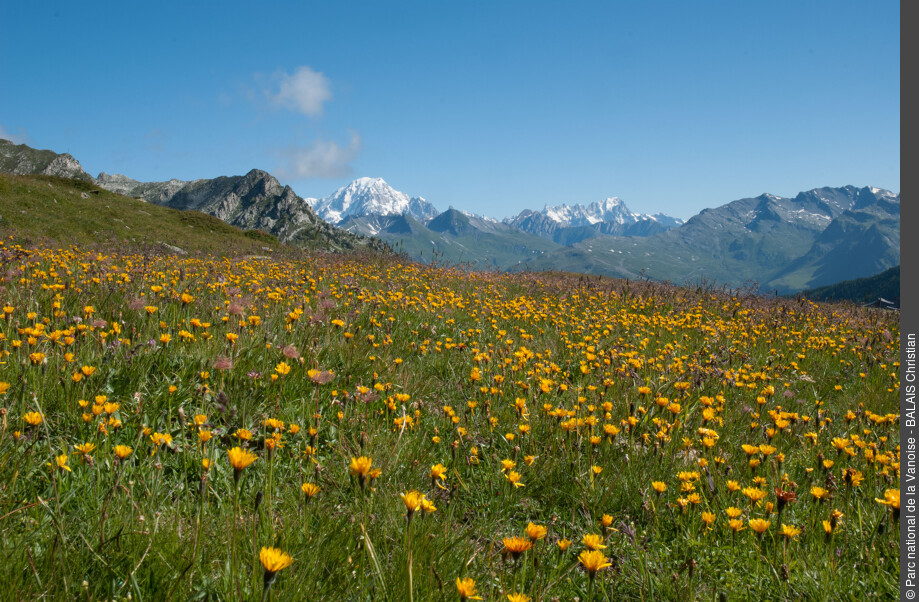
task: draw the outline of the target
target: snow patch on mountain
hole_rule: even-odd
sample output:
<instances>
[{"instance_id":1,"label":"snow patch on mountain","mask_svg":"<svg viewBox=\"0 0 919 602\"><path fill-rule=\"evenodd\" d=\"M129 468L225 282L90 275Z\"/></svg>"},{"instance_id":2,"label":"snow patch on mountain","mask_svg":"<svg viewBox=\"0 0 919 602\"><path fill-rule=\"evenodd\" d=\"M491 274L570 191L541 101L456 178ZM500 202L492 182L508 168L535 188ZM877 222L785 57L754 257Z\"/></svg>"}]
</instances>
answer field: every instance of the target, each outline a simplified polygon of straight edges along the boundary
<instances>
[{"instance_id":1,"label":"snow patch on mountain","mask_svg":"<svg viewBox=\"0 0 919 602\"><path fill-rule=\"evenodd\" d=\"M459 210L462 214L468 217L478 219L490 223L495 224L500 223L497 219L490 217L478 214L464 210Z\"/></svg>"}]
</instances>

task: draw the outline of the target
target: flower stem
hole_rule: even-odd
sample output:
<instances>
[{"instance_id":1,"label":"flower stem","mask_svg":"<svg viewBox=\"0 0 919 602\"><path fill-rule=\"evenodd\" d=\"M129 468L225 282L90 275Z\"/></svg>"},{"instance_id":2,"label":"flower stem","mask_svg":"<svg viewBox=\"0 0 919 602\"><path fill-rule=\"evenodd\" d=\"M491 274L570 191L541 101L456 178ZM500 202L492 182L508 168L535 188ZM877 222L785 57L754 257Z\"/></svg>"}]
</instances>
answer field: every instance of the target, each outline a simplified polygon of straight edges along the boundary
<instances>
[{"instance_id":1,"label":"flower stem","mask_svg":"<svg viewBox=\"0 0 919 602\"><path fill-rule=\"evenodd\" d=\"M409 588L409 601L413 602L413 583L412 560L411 537L411 520L407 520L406 533L407 563Z\"/></svg>"}]
</instances>

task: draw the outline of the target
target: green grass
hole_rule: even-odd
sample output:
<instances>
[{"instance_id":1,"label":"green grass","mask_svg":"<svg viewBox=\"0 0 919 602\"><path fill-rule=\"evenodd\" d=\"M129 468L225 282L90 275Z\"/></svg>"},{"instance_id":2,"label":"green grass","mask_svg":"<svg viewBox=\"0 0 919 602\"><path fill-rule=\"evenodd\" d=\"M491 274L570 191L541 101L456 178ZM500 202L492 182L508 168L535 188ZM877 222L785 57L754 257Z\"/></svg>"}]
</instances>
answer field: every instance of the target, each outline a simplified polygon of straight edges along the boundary
<instances>
[{"instance_id":1,"label":"green grass","mask_svg":"<svg viewBox=\"0 0 919 602\"><path fill-rule=\"evenodd\" d=\"M82 249L32 251L8 241L0 251L5 266L0 312L4 420L0 438L0 555L8 563L0 599L260 600L265 593L259 550L274 545L295 558L266 593L275 599L370 600L458 600L455 579L470 576L485 600L504 600L516 590L539 600L890 599L899 591L898 534L890 510L874 501L898 485L898 321L887 313L660 285L557 274L502 275L423 266L377 255L304 255L295 259L154 256ZM609 566L590 579L577 560L585 533L604 534ZM516 560L503 554L502 538L523 534L529 522L548 527L548 536ZM768 516L773 525L761 540L747 528L732 538L724 510L733 504L745 510L744 519ZM774 486L798 491L780 519L805 531L786 545L778 533ZM426 494L438 510L408 517L400 495L415 488ZM352 458L364 455L383 472L364 486L347 471ZM235 481L227 450L239 444L259 456ZM104 434L91 409L98 394L119 405ZM747 487L763 477L764 503L753 507L729 482ZM690 472L698 503L681 504L680 472ZM775 446L753 468L742 444ZM831 540L820 526L834 508L845 514ZM284 422L280 447L269 453L270 417ZM857 468L865 478L859 487L846 487L841 469ZM335 372L328 384L313 383L309 369ZM431 481L431 467L441 462L448 470L442 484ZM504 460L513 460L523 487L512 486ZM84 441L97 445L86 463L74 451ZM834 438L849 438L852 457L831 446ZM115 444L134 448L126 461L115 461ZM299 487L309 481L322 489L308 501ZM821 504L809 492L817 485L832 491ZM45 417L35 428L22 419L31 410ZM701 427L718 433L714 447L707 448ZM170 434L170 445L155 446L154 433ZM715 513L715 526L704 528L702 512ZM60 454L67 454L69 471L55 467ZM654 480L668 485L659 497L650 486ZM83 366L96 368L90 376L73 379ZM199 444L198 431L207 429L214 438ZM248 442L235 436L242 427L253 432ZM557 545L564 537L574 542L566 552Z\"/></svg>"},{"instance_id":2,"label":"green grass","mask_svg":"<svg viewBox=\"0 0 919 602\"><path fill-rule=\"evenodd\" d=\"M108 192L90 183L48 176L19 176L0 173L0 231L28 243L44 241L61 245L118 244L128 243L136 248L144 247L166 251L166 244L191 253L228 254L261 254L281 247L276 238L267 233L241 230L203 213L170 209Z\"/></svg>"}]
</instances>

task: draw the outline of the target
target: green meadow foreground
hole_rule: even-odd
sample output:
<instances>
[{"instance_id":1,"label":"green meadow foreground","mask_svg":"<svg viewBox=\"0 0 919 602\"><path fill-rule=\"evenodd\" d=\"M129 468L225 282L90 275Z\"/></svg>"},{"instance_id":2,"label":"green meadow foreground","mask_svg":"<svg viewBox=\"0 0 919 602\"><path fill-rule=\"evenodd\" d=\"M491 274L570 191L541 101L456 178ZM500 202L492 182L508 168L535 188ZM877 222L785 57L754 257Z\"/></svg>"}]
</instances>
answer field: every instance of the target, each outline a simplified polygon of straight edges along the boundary
<instances>
[{"instance_id":1,"label":"green meadow foreground","mask_svg":"<svg viewBox=\"0 0 919 602\"><path fill-rule=\"evenodd\" d=\"M0 249L0 405L4 416L0 436L0 598L66 600L430 600L891 599L899 585L899 325L896 313L567 275L470 273L374 255L299 255L234 259L23 247L8 239Z\"/></svg>"}]
</instances>

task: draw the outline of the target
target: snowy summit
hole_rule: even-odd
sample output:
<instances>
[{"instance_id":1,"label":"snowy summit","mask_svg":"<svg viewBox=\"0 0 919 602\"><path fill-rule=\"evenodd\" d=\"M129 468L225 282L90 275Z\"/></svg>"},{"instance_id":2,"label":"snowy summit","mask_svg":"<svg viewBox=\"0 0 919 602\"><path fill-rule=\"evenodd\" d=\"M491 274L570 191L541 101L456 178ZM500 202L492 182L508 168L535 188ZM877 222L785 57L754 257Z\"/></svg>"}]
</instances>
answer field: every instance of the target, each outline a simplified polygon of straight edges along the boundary
<instances>
[{"instance_id":1,"label":"snowy summit","mask_svg":"<svg viewBox=\"0 0 919 602\"><path fill-rule=\"evenodd\" d=\"M314 210L326 221L335 224L348 218L371 215L398 215L407 214L421 220L426 220L436 216L438 212L431 204L421 197L410 197L406 194L394 189L381 178L362 177L322 199L317 200L313 205Z\"/></svg>"}]
</instances>

